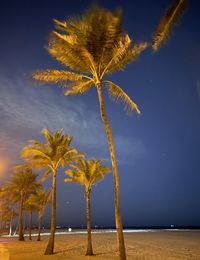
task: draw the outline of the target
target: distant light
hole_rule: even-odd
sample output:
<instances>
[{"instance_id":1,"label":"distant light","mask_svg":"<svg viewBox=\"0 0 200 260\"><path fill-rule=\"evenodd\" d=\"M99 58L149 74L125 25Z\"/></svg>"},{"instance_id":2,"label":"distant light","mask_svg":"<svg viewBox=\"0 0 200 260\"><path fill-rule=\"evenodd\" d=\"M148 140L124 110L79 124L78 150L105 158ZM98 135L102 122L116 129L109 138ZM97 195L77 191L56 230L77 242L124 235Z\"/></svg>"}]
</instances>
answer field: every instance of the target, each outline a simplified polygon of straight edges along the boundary
<instances>
[{"instance_id":1,"label":"distant light","mask_svg":"<svg viewBox=\"0 0 200 260\"><path fill-rule=\"evenodd\" d=\"M72 228L68 228L68 231L71 232L72 230Z\"/></svg>"},{"instance_id":2,"label":"distant light","mask_svg":"<svg viewBox=\"0 0 200 260\"><path fill-rule=\"evenodd\" d=\"M56 226L56 229L61 229L61 226Z\"/></svg>"}]
</instances>

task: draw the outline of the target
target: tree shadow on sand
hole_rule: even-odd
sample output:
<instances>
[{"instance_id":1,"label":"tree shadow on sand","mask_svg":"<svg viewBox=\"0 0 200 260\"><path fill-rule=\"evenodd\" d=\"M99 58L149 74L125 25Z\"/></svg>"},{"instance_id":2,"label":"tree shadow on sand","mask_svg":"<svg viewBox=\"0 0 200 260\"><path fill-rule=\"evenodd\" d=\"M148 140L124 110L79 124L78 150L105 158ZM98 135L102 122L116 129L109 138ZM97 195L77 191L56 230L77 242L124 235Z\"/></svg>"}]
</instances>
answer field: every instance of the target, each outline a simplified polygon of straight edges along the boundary
<instances>
[{"instance_id":1,"label":"tree shadow on sand","mask_svg":"<svg viewBox=\"0 0 200 260\"><path fill-rule=\"evenodd\" d=\"M83 246L79 246L81 245L77 246L76 246L68 248L64 250L55 251L54 254L64 253L67 252L78 249L82 249L83 247ZM109 251L94 253L93 256L101 256L105 255L113 253L112 254L118 253L117 252L117 250L109 250ZM84 246L84 250L85 250L85 246ZM84 253L83 255L85 255Z\"/></svg>"}]
</instances>

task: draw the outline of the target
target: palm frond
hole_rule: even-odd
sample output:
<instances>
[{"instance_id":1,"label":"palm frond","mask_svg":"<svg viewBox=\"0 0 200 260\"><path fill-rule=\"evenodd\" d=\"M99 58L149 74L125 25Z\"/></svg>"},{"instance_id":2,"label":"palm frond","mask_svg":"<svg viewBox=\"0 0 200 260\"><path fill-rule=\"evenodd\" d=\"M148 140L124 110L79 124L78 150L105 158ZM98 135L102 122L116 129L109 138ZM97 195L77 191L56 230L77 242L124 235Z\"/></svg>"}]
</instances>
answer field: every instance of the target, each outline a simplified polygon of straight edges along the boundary
<instances>
[{"instance_id":1,"label":"palm frond","mask_svg":"<svg viewBox=\"0 0 200 260\"><path fill-rule=\"evenodd\" d=\"M138 107L124 91L118 86L112 82L110 81L103 81L107 83L107 87L108 91L110 97L116 101L122 101L125 105L125 109L127 112L131 112L135 110L138 113L136 114L140 114L141 113Z\"/></svg>"},{"instance_id":2,"label":"palm frond","mask_svg":"<svg viewBox=\"0 0 200 260\"><path fill-rule=\"evenodd\" d=\"M22 150L21 157L24 158L28 158L26 159L32 158L42 161L42 160L46 160L50 162L51 160L49 156L45 153L43 152L45 151L42 151L34 147L28 146L27 146Z\"/></svg>"},{"instance_id":3,"label":"palm frond","mask_svg":"<svg viewBox=\"0 0 200 260\"><path fill-rule=\"evenodd\" d=\"M112 56L109 55L110 59L107 64L104 64L104 69L101 75L102 79L104 75L106 73L111 73L116 71L123 70L126 65L127 65L138 57L142 51L144 51L147 47L147 43L143 42L134 45L128 34L123 34L125 35L121 35L121 36L116 44L111 47L110 51L112 54ZM104 62L106 61L105 59Z\"/></svg>"},{"instance_id":4,"label":"palm frond","mask_svg":"<svg viewBox=\"0 0 200 260\"><path fill-rule=\"evenodd\" d=\"M70 183L75 181L71 178L64 178L64 182L66 183Z\"/></svg>"},{"instance_id":5,"label":"palm frond","mask_svg":"<svg viewBox=\"0 0 200 260\"><path fill-rule=\"evenodd\" d=\"M48 144L51 144L53 141L53 137L47 128L45 128L41 131L41 135L42 133L45 137L45 139L46 139ZM40 144L38 141L37 143L40 145Z\"/></svg>"},{"instance_id":6,"label":"palm frond","mask_svg":"<svg viewBox=\"0 0 200 260\"><path fill-rule=\"evenodd\" d=\"M170 36L171 33L174 26L178 24L181 18L181 16L186 7L187 3L187 0L176 0L167 10L165 15L162 18L159 25L158 26L156 31L153 36L152 45L152 47L153 51L157 51L163 43L165 43Z\"/></svg>"},{"instance_id":7,"label":"palm frond","mask_svg":"<svg viewBox=\"0 0 200 260\"><path fill-rule=\"evenodd\" d=\"M64 70L47 70L43 71L39 71L32 74L32 78L37 81L39 81L43 83L54 83L52 84L59 83L64 83L67 81L72 81L81 80L83 77L83 75L68 71Z\"/></svg>"},{"instance_id":8,"label":"palm frond","mask_svg":"<svg viewBox=\"0 0 200 260\"><path fill-rule=\"evenodd\" d=\"M49 170L47 170L42 176L39 181L42 182L46 181L47 178L51 175L51 171Z\"/></svg>"},{"instance_id":9,"label":"palm frond","mask_svg":"<svg viewBox=\"0 0 200 260\"><path fill-rule=\"evenodd\" d=\"M15 168L15 172L11 177L10 181L7 183L6 187L7 191L11 190L14 196L14 197L20 199L20 193L23 192L26 198L27 197L31 195L29 194L33 194L41 190L42 186L41 185L37 180L38 174L34 173L31 168L23 168L17 167L19 168Z\"/></svg>"},{"instance_id":10,"label":"palm frond","mask_svg":"<svg viewBox=\"0 0 200 260\"><path fill-rule=\"evenodd\" d=\"M148 46L149 45L145 42L141 42L137 44L131 44L127 46L123 43L119 44L122 46L116 46L116 53L113 57L113 58L105 69L104 72L109 73L111 73L122 70L129 64L137 59L140 55ZM104 75L103 73L102 76Z\"/></svg>"},{"instance_id":11,"label":"palm frond","mask_svg":"<svg viewBox=\"0 0 200 260\"><path fill-rule=\"evenodd\" d=\"M94 83L93 80L78 80L78 81L71 83L70 86L67 87L64 93L66 96L73 95L82 94L90 90Z\"/></svg>"},{"instance_id":12,"label":"palm frond","mask_svg":"<svg viewBox=\"0 0 200 260\"><path fill-rule=\"evenodd\" d=\"M95 74L96 72L96 65L91 54L88 51L83 45L78 44L77 39L78 38L72 35L63 35L59 33L55 32L53 32L50 37L49 40L48 52L56 59L60 62L65 66L69 67L74 70L81 71L81 72Z\"/></svg>"}]
</instances>

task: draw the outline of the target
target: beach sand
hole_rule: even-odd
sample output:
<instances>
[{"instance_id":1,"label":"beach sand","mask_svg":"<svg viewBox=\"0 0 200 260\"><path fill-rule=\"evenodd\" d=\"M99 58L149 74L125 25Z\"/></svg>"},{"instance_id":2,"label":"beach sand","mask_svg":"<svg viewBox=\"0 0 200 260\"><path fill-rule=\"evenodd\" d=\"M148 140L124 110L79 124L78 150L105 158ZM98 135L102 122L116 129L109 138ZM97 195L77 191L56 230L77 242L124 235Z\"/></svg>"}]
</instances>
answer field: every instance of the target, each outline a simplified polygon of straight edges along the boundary
<instances>
[{"instance_id":1,"label":"beach sand","mask_svg":"<svg viewBox=\"0 0 200 260\"><path fill-rule=\"evenodd\" d=\"M17 238L0 238L0 242L3 247L0 247L0 250L3 250L0 256L0 260L33 260L62 259L85 260L89 259L102 260L111 260L118 259L116 240L116 233L102 233L98 234L93 234L93 248L95 255L95 257L85 256L86 246L86 235L84 234L57 235L55 242L55 254L51 256L45 256L43 255L47 242L48 236L43 236L40 242L36 241L36 237L33 237L31 242L27 237L25 242L17 241ZM126 233L125 236L127 255L128 260L144 260L153 259L158 260L171 259L169 260L178 259L183 260L185 259L200 260L200 231L175 231L171 232L165 231L156 231L158 232L138 233ZM6 253L6 248L10 254L8 259L8 253Z\"/></svg>"}]
</instances>

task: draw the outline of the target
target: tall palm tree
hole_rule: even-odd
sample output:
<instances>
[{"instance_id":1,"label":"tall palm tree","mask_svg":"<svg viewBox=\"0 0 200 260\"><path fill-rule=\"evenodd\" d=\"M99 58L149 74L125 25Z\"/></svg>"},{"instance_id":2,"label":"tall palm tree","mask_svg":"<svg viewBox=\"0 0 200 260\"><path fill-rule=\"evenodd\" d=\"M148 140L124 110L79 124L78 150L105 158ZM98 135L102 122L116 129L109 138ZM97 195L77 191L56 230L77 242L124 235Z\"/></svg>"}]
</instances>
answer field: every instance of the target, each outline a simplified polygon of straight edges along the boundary
<instances>
[{"instance_id":1,"label":"tall palm tree","mask_svg":"<svg viewBox=\"0 0 200 260\"><path fill-rule=\"evenodd\" d=\"M111 12L95 5L80 17L70 18L64 21L54 20L56 31L52 32L49 38L48 52L58 61L65 66L71 69L70 71L66 70L48 70L35 72L32 76L34 80L44 83L51 83L65 86L65 95L71 95L82 94L95 86L97 90L100 108L101 119L104 125L109 147L114 180L115 196L115 216L120 259L126 259L120 207L120 188L117 163L114 143L110 126L106 113L102 89L106 88L110 97L115 100L120 100L125 103L125 109L131 112L134 111L140 115L140 110L128 95L117 85L111 81L104 79L106 75L124 69L130 63L136 59L150 44L145 42L133 43L129 36L122 27L122 12L119 10ZM185 7L186 0L176 0L174 4L167 10L166 15L162 18L157 30L153 37L152 46L153 50L157 51L162 44L168 37L173 27L179 18L180 14Z\"/></svg>"},{"instance_id":2,"label":"tall palm tree","mask_svg":"<svg viewBox=\"0 0 200 260\"><path fill-rule=\"evenodd\" d=\"M92 243L91 232L91 215L90 200L91 190L93 185L104 178L105 174L110 172L109 168L103 165L101 160L89 160L91 161L83 160L79 160L76 164L72 164L70 165L71 169L66 170L66 174L70 176L70 178L65 178L64 181L67 182L76 182L84 186L85 188L86 209L87 229L87 242L88 240L86 255L93 255Z\"/></svg>"},{"instance_id":3,"label":"tall palm tree","mask_svg":"<svg viewBox=\"0 0 200 260\"><path fill-rule=\"evenodd\" d=\"M56 219L56 184L57 172L59 167L63 167L67 164L80 158L83 157L83 154L79 153L76 149L71 146L72 137L63 133L63 130L58 130L52 135L48 129L43 129L41 133L45 136L45 144L40 143L39 141L31 140L27 146L23 150L21 156L34 168L43 169L47 170L45 174L43 179L47 178L50 175L52 175L52 209L51 226L50 235L47 247L45 251L45 255L53 254L54 246L55 235Z\"/></svg>"},{"instance_id":4,"label":"tall palm tree","mask_svg":"<svg viewBox=\"0 0 200 260\"><path fill-rule=\"evenodd\" d=\"M40 237L41 228L42 218L44 214L45 209L47 205L50 201L51 195L51 191L46 191L48 192L42 191L39 192L31 196L28 201L29 204L37 208L38 214L38 236L37 241L39 241L41 240Z\"/></svg>"},{"instance_id":5,"label":"tall palm tree","mask_svg":"<svg viewBox=\"0 0 200 260\"><path fill-rule=\"evenodd\" d=\"M31 194L35 193L36 192L41 188L41 184L37 181L37 174L33 172L31 168L26 167L19 165L21 166L19 166L15 168L15 172L12 176L10 180L6 185L4 189L8 191L12 191L16 194L16 198L18 198L20 206L19 209L19 240L22 241L24 240L23 219L23 211L25 202Z\"/></svg>"}]
</instances>

